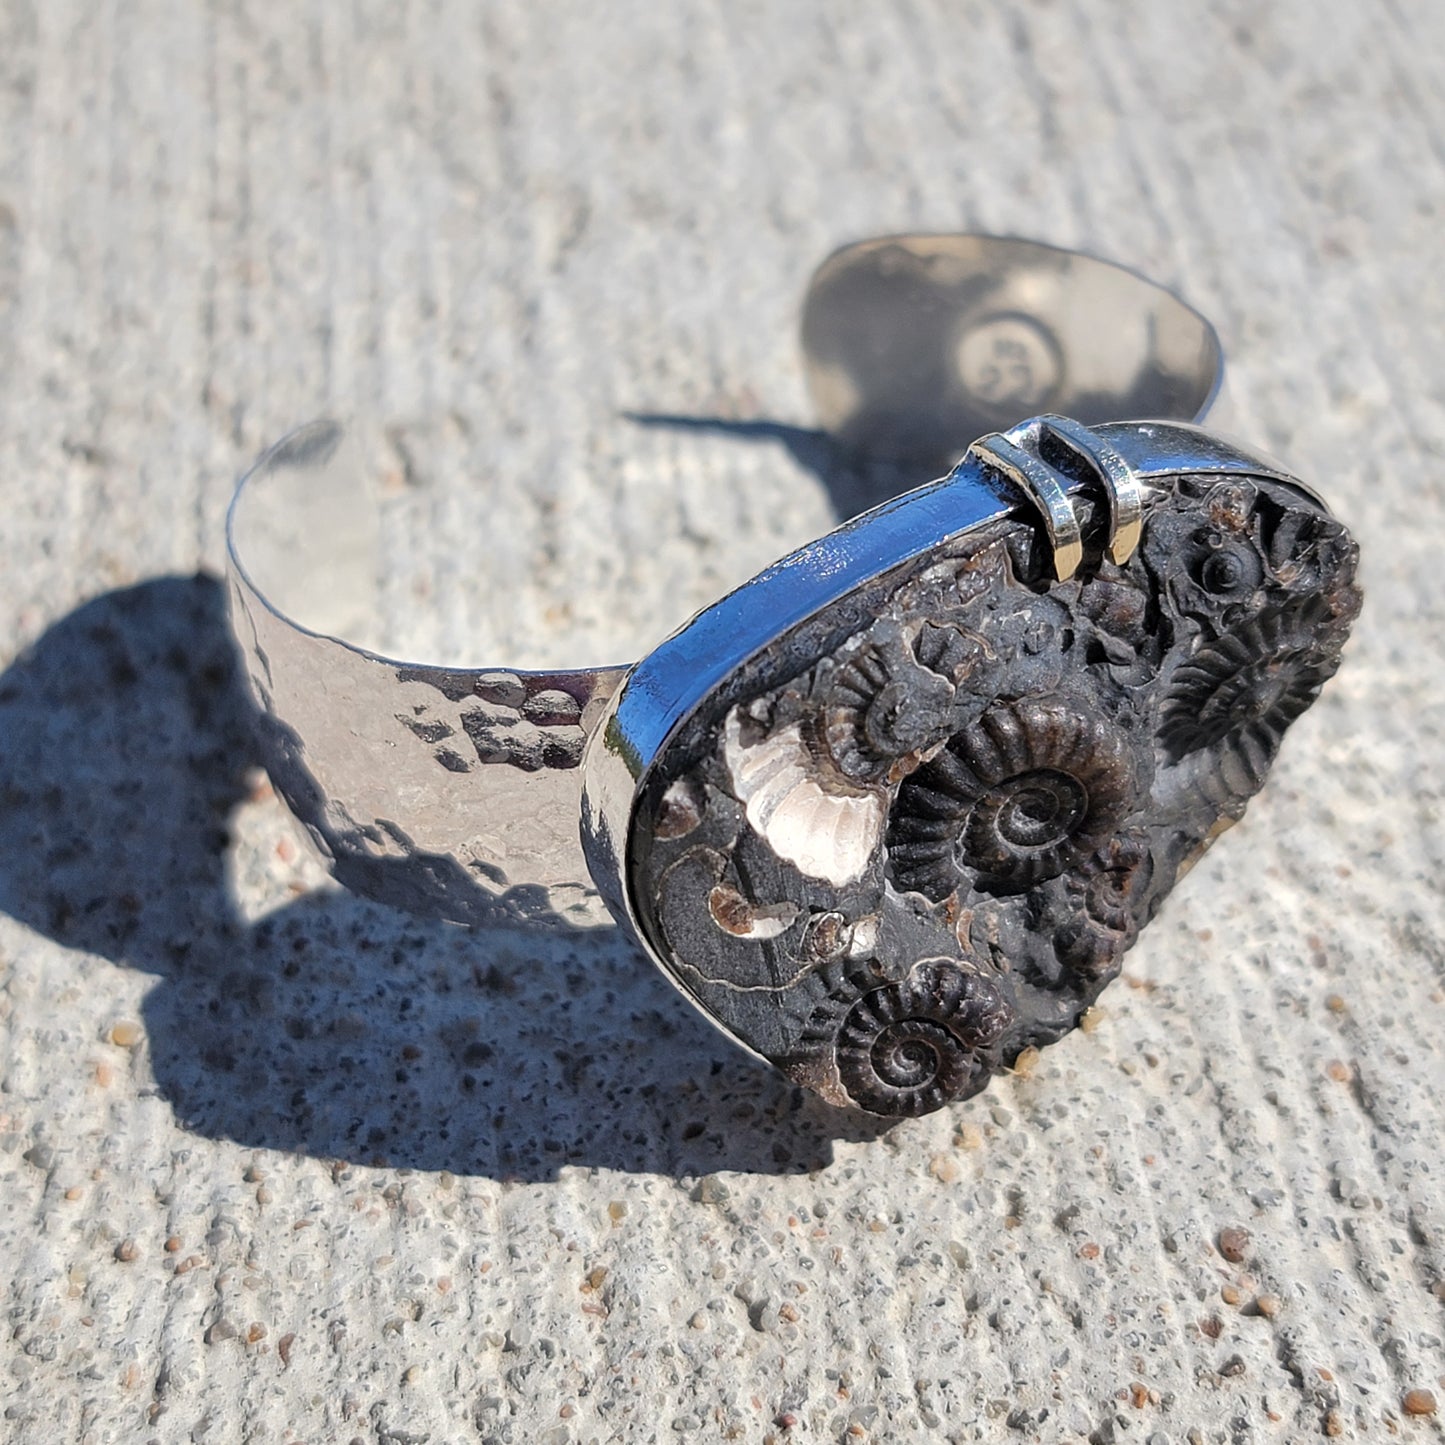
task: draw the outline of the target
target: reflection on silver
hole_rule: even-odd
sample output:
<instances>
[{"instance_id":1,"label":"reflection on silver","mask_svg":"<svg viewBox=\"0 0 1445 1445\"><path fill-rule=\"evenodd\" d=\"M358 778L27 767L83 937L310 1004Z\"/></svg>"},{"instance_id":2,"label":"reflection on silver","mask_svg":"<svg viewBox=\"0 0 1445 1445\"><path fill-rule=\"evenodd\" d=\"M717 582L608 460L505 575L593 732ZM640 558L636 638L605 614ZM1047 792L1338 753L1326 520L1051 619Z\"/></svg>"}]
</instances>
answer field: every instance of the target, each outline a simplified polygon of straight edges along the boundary
<instances>
[{"instance_id":1,"label":"reflection on silver","mask_svg":"<svg viewBox=\"0 0 1445 1445\"><path fill-rule=\"evenodd\" d=\"M1040 419L1044 432L1060 441L1099 476L1106 489L1110 514L1107 548L1109 559L1118 564L1126 562L1138 545L1142 529L1143 503L1142 487L1124 460L1102 436L1070 418L1047 414Z\"/></svg>"},{"instance_id":2,"label":"reflection on silver","mask_svg":"<svg viewBox=\"0 0 1445 1445\"><path fill-rule=\"evenodd\" d=\"M579 768L586 734L626 670L620 667L546 672L491 667L451 669L387 658L301 624L270 600L283 597L305 615L360 624L373 574L367 525L349 499L346 468L355 464L339 424L322 420L301 429L264 454L239 484L228 517L231 616L252 690L261 710L264 755L274 784L309 832L339 880L355 891L412 912L473 924L512 919L600 922L578 846ZM300 563L300 549L320 535L336 540L335 565L320 573Z\"/></svg>"},{"instance_id":3,"label":"reflection on silver","mask_svg":"<svg viewBox=\"0 0 1445 1445\"><path fill-rule=\"evenodd\" d=\"M1041 460L1003 434L993 434L974 441L968 455L1000 472L1022 490L1039 512L1052 545L1055 577L1062 582L1074 576L1083 558L1082 532L1079 521L1067 496L1065 479Z\"/></svg>"},{"instance_id":4,"label":"reflection on silver","mask_svg":"<svg viewBox=\"0 0 1445 1445\"><path fill-rule=\"evenodd\" d=\"M1037 507L1052 545L1055 577L1061 581L1074 577L1083 559L1082 527L1068 496L1071 479L1044 460L1041 451L1046 441L1057 441L1104 489L1108 517L1105 551L1112 562L1124 564L1138 545L1142 530L1143 490L1138 474L1101 433L1070 418L1049 414L1018 425L1008 433L982 437L970 445L968 454L1003 474Z\"/></svg>"},{"instance_id":5,"label":"reflection on silver","mask_svg":"<svg viewBox=\"0 0 1445 1445\"><path fill-rule=\"evenodd\" d=\"M1206 320L1168 291L1119 266L1038 242L976 235L918 235L879 238L844 247L823 263L813 277L803 308L802 341L810 389L822 425L846 445L873 456L918 464L936 474L955 463L971 439L1043 412L1064 413L1088 426L1134 418L1197 420L1206 412L1222 378L1222 355L1217 336Z\"/></svg>"}]
</instances>

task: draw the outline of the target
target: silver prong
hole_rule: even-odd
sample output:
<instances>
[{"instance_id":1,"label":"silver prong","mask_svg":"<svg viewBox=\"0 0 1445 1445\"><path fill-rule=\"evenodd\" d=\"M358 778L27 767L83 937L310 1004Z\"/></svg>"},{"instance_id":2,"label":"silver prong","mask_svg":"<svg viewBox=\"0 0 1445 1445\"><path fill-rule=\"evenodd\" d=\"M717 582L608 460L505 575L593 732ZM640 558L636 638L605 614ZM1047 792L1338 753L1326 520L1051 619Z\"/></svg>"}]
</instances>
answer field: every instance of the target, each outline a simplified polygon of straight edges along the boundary
<instances>
[{"instance_id":1,"label":"silver prong","mask_svg":"<svg viewBox=\"0 0 1445 1445\"><path fill-rule=\"evenodd\" d=\"M994 433L974 441L968 453L995 468L1022 490L1040 511L1050 540L1056 577L1061 581L1071 578L1082 562L1083 552L1080 524L1057 472L1002 434Z\"/></svg>"},{"instance_id":2,"label":"silver prong","mask_svg":"<svg viewBox=\"0 0 1445 1445\"><path fill-rule=\"evenodd\" d=\"M1039 419L1045 429L1097 473L1107 491L1110 513L1107 547L1108 555L1117 565L1126 562L1138 545L1142 530L1143 490L1138 478L1115 449L1094 431L1069 418L1050 414Z\"/></svg>"}]
</instances>

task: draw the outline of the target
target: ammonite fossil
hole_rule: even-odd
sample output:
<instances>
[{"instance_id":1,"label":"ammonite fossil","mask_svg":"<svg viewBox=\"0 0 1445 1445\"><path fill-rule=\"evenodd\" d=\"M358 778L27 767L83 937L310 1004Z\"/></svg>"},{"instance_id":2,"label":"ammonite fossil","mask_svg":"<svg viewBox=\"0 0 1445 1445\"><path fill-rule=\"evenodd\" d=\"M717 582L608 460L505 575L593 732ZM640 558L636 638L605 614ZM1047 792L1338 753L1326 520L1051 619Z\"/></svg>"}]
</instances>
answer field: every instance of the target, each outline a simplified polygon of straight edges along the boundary
<instances>
[{"instance_id":1,"label":"ammonite fossil","mask_svg":"<svg viewBox=\"0 0 1445 1445\"><path fill-rule=\"evenodd\" d=\"M1149 462L1158 429L1117 426L1094 433L1048 417L980 447L945 484L1032 485L1048 504L1046 532L1017 509L957 531L798 622L690 707L644 770L631 817L626 862L633 925L677 982L732 1034L834 1103L884 1115L917 1115L974 1092L1025 1047L1059 1038L1097 997L1181 873L1262 783L1284 735L1334 670L1358 604L1354 543L1306 489L1262 463L1214 450L1173 469ZM1137 547L1118 545L1131 489L1138 500Z\"/></svg>"},{"instance_id":2,"label":"ammonite fossil","mask_svg":"<svg viewBox=\"0 0 1445 1445\"><path fill-rule=\"evenodd\" d=\"M1054 936L1054 948L1060 959L1087 985L1106 977L1137 936L1141 923L1141 910L1153 880L1153 857L1144 834L1126 834L1117 836L1063 880L1063 919Z\"/></svg>"},{"instance_id":3,"label":"ammonite fossil","mask_svg":"<svg viewBox=\"0 0 1445 1445\"><path fill-rule=\"evenodd\" d=\"M881 1114L915 1115L925 1113L968 1091L995 1061L988 1057L1013 1022L1013 1009L997 983L946 958L921 960L902 980L881 984L866 974L856 976L813 1016L805 1039L815 1038L835 1050L838 1072L849 1097L866 1110ZM847 1009L836 1018L840 1001Z\"/></svg>"},{"instance_id":4,"label":"ammonite fossil","mask_svg":"<svg viewBox=\"0 0 1445 1445\"><path fill-rule=\"evenodd\" d=\"M833 672L822 707L821 724L828 752L846 778L877 781L905 765L911 756L935 739L940 714L952 700L953 687L934 671L913 664L905 649L895 644L888 648L870 645L858 648Z\"/></svg>"},{"instance_id":5,"label":"ammonite fossil","mask_svg":"<svg viewBox=\"0 0 1445 1445\"><path fill-rule=\"evenodd\" d=\"M1343 638L1322 602L1317 600L1295 609L1269 611L1242 624L1235 630L1206 642L1175 669L1160 707L1159 741L1173 760L1204 749L1226 746L1242 757L1257 787L1263 780L1287 727L1308 708L1339 664L1339 647Z\"/></svg>"},{"instance_id":6,"label":"ammonite fossil","mask_svg":"<svg viewBox=\"0 0 1445 1445\"><path fill-rule=\"evenodd\" d=\"M1103 844L1136 805L1138 760L1127 737L1088 710L1052 697L994 703L974 725L955 732L934 758L902 782L892 807L887 842L889 880L901 891L918 891L937 903L962 887L997 892L1020 892L1076 866Z\"/></svg>"}]
</instances>

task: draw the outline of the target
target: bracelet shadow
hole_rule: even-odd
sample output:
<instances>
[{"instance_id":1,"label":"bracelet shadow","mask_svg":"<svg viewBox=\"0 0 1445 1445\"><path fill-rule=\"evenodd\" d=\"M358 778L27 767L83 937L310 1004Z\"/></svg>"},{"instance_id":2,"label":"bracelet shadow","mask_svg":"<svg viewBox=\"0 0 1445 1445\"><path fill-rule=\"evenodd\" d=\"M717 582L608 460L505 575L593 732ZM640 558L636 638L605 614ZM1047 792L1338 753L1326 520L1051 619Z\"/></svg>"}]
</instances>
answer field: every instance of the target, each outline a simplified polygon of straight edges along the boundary
<instances>
[{"instance_id":1,"label":"bracelet shadow","mask_svg":"<svg viewBox=\"0 0 1445 1445\"><path fill-rule=\"evenodd\" d=\"M943 456L909 462L868 456L844 446L828 433L766 419L738 420L715 416L655 412L623 411L623 419L642 428L725 438L731 441L780 445L800 468L810 473L824 488L835 516L840 523L949 471L954 458Z\"/></svg>"},{"instance_id":2,"label":"bracelet shadow","mask_svg":"<svg viewBox=\"0 0 1445 1445\"><path fill-rule=\"evenodd\" d=\"M615 928L468 928L416 919L331 888L298 897L257 920L242 915L234 869L263 865L231 842L233 814L259 786L256 716L240 679L220 582L205 575L155 579L98 597L55 624L0 677L0 909L55 941L158 976L143 1005L153 1076L181 1123L195 1133L252 1147L362 1163L527 1180L552 1180L566 1166L690 1177L716 1171L811 1172L831 1162L833 1141L872 1139L886 1130L838 1113L751 1060L708 1026Z\"/></svg>"}]
</instances>

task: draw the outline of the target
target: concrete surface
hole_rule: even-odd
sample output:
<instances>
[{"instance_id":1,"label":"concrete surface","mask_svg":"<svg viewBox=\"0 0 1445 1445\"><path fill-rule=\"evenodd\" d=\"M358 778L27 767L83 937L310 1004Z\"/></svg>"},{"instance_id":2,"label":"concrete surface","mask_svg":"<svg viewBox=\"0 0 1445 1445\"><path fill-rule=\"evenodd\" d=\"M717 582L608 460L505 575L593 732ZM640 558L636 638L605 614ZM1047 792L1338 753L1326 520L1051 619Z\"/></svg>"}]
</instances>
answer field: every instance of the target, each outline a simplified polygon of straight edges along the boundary
<instances>
[{"instance_id":1,"label":"concrete surface","mask_svg":"<svg viewBox=\"0 0 1445 1445\"><path fill-rule=\"evenodd\" d=\"M1445 955L1442 632L1445 10L1427 0L1107 5L1073 0L569 5L6 0L0 18L0 1204L4 1441L513 1442L700 1440L1438 1441L1420 1390L1445 1399ZM1292 735L1271 787L1148 931L1100 1021L981 1099L871 1138L850 1133L714 1036L611 931L471 937L364 905L326 887L248 757L213 580L230 477L254 449L337 400L360 408L389 438L395 497L387 617L397 644L528 662L569 624L586 655L626 653L832 518L852 486L808 428L791 327L806 272L835 243L895 228L978 228L1084 246L1166 280L1217 320L1232 362L1228 426L1316 479L1362 539L1368 603L1341 677ZM753 431L636 424L626 411L778 423Z\"/></svg>"}]
</instances>

